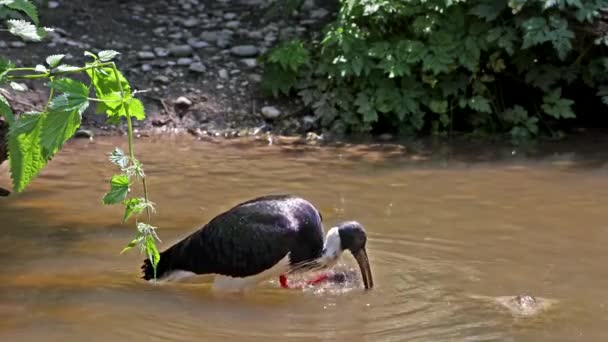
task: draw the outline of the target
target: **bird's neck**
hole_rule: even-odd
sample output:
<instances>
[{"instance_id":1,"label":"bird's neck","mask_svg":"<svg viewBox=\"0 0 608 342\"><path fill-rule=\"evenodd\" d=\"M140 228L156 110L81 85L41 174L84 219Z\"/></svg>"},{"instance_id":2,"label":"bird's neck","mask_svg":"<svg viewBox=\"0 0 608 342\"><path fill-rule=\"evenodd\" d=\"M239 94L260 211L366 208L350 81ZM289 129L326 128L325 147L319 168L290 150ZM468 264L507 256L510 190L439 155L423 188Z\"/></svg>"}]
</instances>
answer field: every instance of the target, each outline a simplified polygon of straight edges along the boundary
<instances>
[{"instance_id":1,"label":"bird's neck","mask_svg":"<svg viewBox=\"0 0 608 342\"><path fill-rule=\"evenodd\" d=\"M326 236L322 255L319 261L319 263L326 267L334 265L338 260L343 250L341 245L341 241L337 226L329 230Z\"/></svg>"}]
</instances>

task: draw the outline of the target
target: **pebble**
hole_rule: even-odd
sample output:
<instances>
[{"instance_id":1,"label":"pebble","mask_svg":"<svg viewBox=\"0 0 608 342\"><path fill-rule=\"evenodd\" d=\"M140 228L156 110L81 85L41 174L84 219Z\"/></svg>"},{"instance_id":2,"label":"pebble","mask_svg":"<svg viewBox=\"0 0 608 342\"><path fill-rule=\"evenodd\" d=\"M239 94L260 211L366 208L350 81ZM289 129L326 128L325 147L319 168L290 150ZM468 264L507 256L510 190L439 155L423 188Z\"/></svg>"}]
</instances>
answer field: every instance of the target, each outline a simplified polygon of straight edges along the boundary
<instances>
[{"instance_id":1,"label":"pebble","mask_svg":"<svg viewBox=\"0 0 608 342\"><path fill-rule=\"evenodd\" d=\"M230 21L225 24L225 27L231 29L237 29L240 25L240 21L236 20L234 21Z\"/></svg>"},{"instance_id":2,"label":"pebble","mask_svg":"<svg viewBox=\"0 0 608 342\"><path fill-rule=\"evenodd\" d=\"M190 65L189 70L190 70L197 73L203 73L207 70L206 69L205 65L199 62L197 62Z\"/></svg>"},{"instance_id":3,"label":"pebble","mask_svg":"<svg viewBox=\"0 0 608 342\"><path fill-rule=\"evenodd\" d=\"M166 84L170 83L170 78L164 75L159 75L154 78L155 83L156 82Z\"/></svg>"},{"instance_id":4,"label":"pebble","mask_svg":"<svg viewBox=\"0 0 608 342\"><path fill-rule=\"evenodd\" d=\"M240 57L254 57L258 55L259 54L259 50L256 46L250 45L239 45L231 48L230 52L234 55Z\"/></svg>"},{"instance_id":5,"label":"pebble","mask_svg":"<svg viewBox=\"0 0 608 342\"><path fill-rule=\"evenodd\" d=\"M14 42L10 42L10 46L14 48L22 48L26 46L27 45L23 42L19 41L12 41Z\"/></svg>"},{"instance_id":6,"label":"pebble","mask_svg":"<svg viewBox=\"0 0 608 342\"><path fill-rule=\"evenodd\" d=\"M7 48L8 45L7 45L5 41L0 41L0 48Z\"/></svg>"},{"instance_id":7,"label":"pebble","mask_svg":"<svg viewBox=\"0 0 608 342\"><path fill-rule=\"evenodd\" d=\"M152 66L149 64L143 64L141 68L143 72L147 72L152 71Z\"/></svg>"},{"instance_id":8,"label":"pebble","mask_svg":"<svg viewBox=\"0 0 608 342\"><path fill-rule=\"evenodd\" d=\"M218 76L222 79L228 79L229 75L228 76L228 71L225 69L220 69L218 72Z\"/></svg>"},{"instance_id":9,"label":"pebble","mask_svg":"<svg viewBox=\"0 0 608 342\"><path fill-rule=\"evenodd\" d=\"M48 5L47 3L49 9L54 9L58 8L60 4L58 3L60 2L54 1L48 1Z\"/></svg>"},{"instance_id":10,"label":"pebble","mask_svg":"<svg viewBox=\"0 0 608 342\"><path fill-rule=\"evenodd\" d=\"M141 51L137 53L137 54L138 59L145 60L155 59L155 55L153 52L147 51Z\"/></svg>"},{"instance_id":11,"label":"pebble","mask_svg":"<svg viewBox=\"0 0 608 342\"><path fill-rule=\"evenodd\" d=\"M170 47L169 46L169 50L170 54L176 57L185 57L190 56L193 52L193 48L189 45L174 45Z\"/></svg>"},{"instance_id":12,"label":"pebble","mask_svg":"<svg viewBox=\"0 0 608 342\"><path fill-rule=\"evenodd\" d=\"M190 18L182 22L182 25L187 28L192 28L200 25L200 20L197 18Z\"/></svg>"},{"instance_id":13,"label":"pebble","mask_svg":"<svg viewBox=\"0 0 608 342\"><path fill-rule=\"evenodd\" d=\"M174 104L179 106L190 107L193 103L191 100L184 96L179 96L174 102Z\"/></svg>"},{"instance_id":14,"label":"pebble","mask_svg":"<svg viewBox=\"0 0 608 342\"><path fill-rule=\"evenodd\" d=\"M177 60L177 65L180 66L188 66L192 64L194 59L186 57L182 57Z\"/></svg>"},{"instance_id":15,"label":"pebble","mask_svg":"<svg viewBox=\"0 0 608 342\"><path fill-rule=\"evenodd\" d=\"M206 48L209 47L209 43L205 41L194 38L189 38L188 41L187 41L190 46L196 49Z\"/></svg>"},{"instance_id":16,"label":"pebble","mask_svg":"<svg viewBox=\"0 0 608 342\"><path fill-rule=\"evenodd\" d=\"M226 20L232 20L236 18L237 16L237 14L232 12L227 12L229 13L225 13L223 17Z\"/></svg>"},{"instance_id":17,"label":"pebble","mask_svg":"<svg viewBox=\"0 0 608 342\"><path fill-rule=\"evenodd\" d=\"M273 119L278 117L281 115L281 111L275 107L273 106L266 106L261 109L261 111L262 115L266 118L269 119Z\"/></svg>"},{"instance_id":18,"label":"pebble","mask_svg":"<svg viewBox=\"0 0 608 342\"><path fill-rule=\"evenodd\" d=\"M249 80L255 83L260 83L262 80L262 76L258 74L250 74L249 76Z\"/></svg>"},{"instance_id":19,"label":"pebble","mask_svg":"<svg viewBox=\"0 0 608 342\"><path fill-rule=\"evenodd\" d=\"M242 64L248 68L254 69L253 68L257 67L257 60L254 58L246 58L240 60Z\"/></svg>"},{"instance_id":20,"label":"pebble","mask_svg":"<svg viewBox=\"0 0 608 342\"><path fill-rule=\"evenodd\" d=\"M169 55L169 50L161 47L156 47L155 49L154 47L154 52L156 55L157 56L161 58L166 57Z\"/></svg>"},{"instance_id":21,"label":"pebble","mask_svg":"<svg viewBox=\"0 0 608 342\"><path fill-rule=\"evenodd\" d=\"M84 138L92 140L94 135L92 131L88 130L81 129L77 131L73 134L74 138Z\"/></svg>"},{"instance_id":22,"label":"pebble","mask_svg":"<svg viewBox=\"0 0 608 342\"><path fill-rule=\"evenodd\" d=\"M323 18L329 14L329 13L330 12L323 8L321 8L314 10L310 11L310 15L312 18L319 19Z\"/></svg>"}]
</instances>

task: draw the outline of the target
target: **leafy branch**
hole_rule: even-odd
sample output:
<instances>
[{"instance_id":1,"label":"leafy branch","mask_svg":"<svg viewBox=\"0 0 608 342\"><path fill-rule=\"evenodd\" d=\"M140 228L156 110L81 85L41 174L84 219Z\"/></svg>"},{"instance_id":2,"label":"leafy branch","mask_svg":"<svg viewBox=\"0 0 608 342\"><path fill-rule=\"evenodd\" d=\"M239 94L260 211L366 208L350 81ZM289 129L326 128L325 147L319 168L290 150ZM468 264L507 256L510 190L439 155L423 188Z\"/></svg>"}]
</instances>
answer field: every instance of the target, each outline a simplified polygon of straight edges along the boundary
<instances>
[{"instance_id":1,"label":"leafy branch","mask_svg":"<svg viewBox=\"0 0 608 342\"><path fill-rule=\"evenodd\" d=\"M90 52L84 54L93 60L80 67L74 67L62 63L64 55L49 56L46 60L46 65L41 64L33 68L17 68L8 60L0 59L0 84L9 82L14 89L19 87L14 81L47 79L50 90L48 101L41 112L29 112L16 116L12 112L7 100L0 94L0 115L4 116L9 124L8 142L11 178L15 192L22 192L47 164L50 160L74 134L81 124L82 115L88 108L91 101L97 103L97 112L106 114L111 123L120 124L124 118L128 129L128 155L118 148L111 153L109 160L119 168L121 172L112 176L110 183L110 189L104 196L102 202L107 205L120 204L124 205L123 224L135 214L137 233L135 239L129 243L121 253L138 245L152 262L155 270L160 258L156 243L159 239L151 222L151 214L154 209L154 203L150 202L143 164L135 157L132 119L142 120L146 117L143 104L137 99L128 82L112 60L120 53L106 49L96 55ZM133 182L141 179L144 194L144 198L129 198ZM88 85L67 76L86 73L91 81ZM144 223L139 221L138 217L145 209L147 218ZM92 91L96 97L89 96Z\"/></svg>"}]
</instances>

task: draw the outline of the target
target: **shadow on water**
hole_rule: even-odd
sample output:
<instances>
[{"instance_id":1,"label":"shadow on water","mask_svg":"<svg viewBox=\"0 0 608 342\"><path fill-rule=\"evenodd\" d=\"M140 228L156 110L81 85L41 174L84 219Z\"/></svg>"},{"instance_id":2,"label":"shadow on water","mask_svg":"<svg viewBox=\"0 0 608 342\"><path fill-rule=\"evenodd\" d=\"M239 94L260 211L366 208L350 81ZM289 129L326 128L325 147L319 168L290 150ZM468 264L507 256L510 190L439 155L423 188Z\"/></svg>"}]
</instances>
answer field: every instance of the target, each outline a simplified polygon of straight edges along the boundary
<instances>
[{"instance_id":1,"label":"shadow on water","mask_svg":"<svg viewBox=\"0 0 608 342\"><path fill-rule=\"evenodd\" d=\"M258 141L230 141L218 146L183 137L152 137L138 141L138 154L146 168L153 201L159 210L152 223L158 227L164 249L239 201L263 194L289 192L307 197L323 212L326 228L344 219L358 219L369 232L369 254L377 287L372 291L362 291L352 258L346 255L338 268L356 274L347 285L284 291L273 279L243 297L219 297L209 292L209 281L155 286L138 279L142 256L135 252L120 256L119 251L134 236L133 224L118 224L122 214L117 206L101 206L101 199L108 186L107 180L116 170L101 156L124 144L123 139L109 138L70 142L25 193L0 199L0 270L0 340L17 341L55 340L60 341L201 341L262 341L279 335L287 341L466 341L528 341L605 340L608 336L602 327L608 316L608 271L603 263L608 236L608 214L604 205L608 192L604 168L608 143L602 139L577 143L569 142L515 148L503 146L421 141L398 144L349 144L317 146ZM552 309L530 318L516 317L494 300L524 292L557 301ZM8 179L1 175L0 184L8 184Z\"/></svg>"}]
</instances>

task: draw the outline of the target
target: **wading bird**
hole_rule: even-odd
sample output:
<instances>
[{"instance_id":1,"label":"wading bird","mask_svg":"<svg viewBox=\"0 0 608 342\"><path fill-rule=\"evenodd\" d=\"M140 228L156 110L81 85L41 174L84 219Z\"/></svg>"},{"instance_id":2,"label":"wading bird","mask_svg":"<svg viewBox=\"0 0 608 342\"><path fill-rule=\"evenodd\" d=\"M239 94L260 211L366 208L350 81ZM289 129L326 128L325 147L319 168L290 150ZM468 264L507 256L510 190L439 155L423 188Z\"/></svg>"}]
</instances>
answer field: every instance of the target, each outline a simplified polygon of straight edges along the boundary
<instances>
[{"instance_id":1,"label":"wading bird","mask_svg":"<svg viewBox=\"0 0 608 342\"><path fill-rule=\"evenodd\" d=\"M272 195L255 198L239 204L214 218L201 228L161 253L157 268L156 279L160 281L169 281L197 275L210 274L214 275L213 289L239 291L248 289L265 280L279 276L281 287L288 288L287 277L290 274L326 269L336 264L343 251L349 250L357 261L365 289L373 288L373 281L366 251L367 234L360 224L354 221L344 222L330 229L325 237L320 213L311 203L299 197L288 195ZM144 280L154 280L154 271L150 261L146 258L142 267ZM324 275L308 283L313 284L324 280L328 275Z\"/></svg>"}]
</instances>

